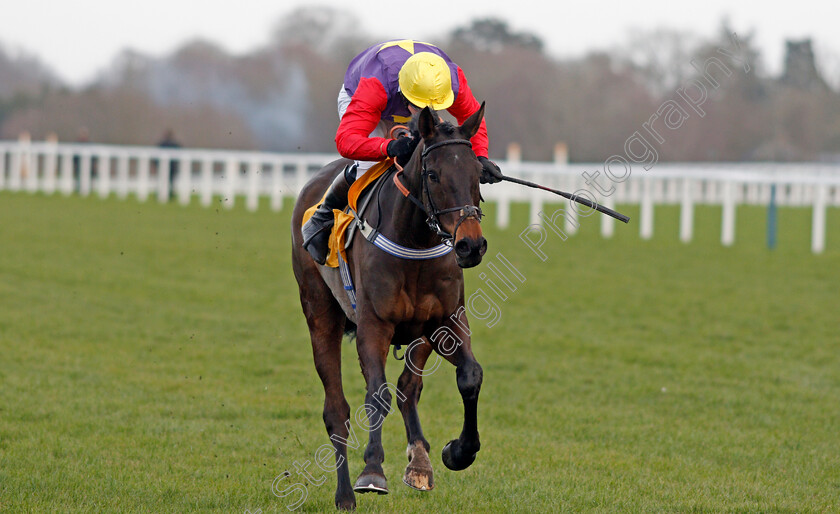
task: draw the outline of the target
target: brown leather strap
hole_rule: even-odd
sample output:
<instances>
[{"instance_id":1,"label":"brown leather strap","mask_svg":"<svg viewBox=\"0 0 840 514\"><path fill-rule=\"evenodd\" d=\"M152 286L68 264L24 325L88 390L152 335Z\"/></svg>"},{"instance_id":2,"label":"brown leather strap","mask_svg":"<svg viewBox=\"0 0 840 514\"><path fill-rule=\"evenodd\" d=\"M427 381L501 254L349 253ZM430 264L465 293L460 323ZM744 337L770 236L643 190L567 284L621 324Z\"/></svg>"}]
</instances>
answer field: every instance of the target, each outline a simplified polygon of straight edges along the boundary
<instances>
[{"instance_id":1,"label":"brown leather strap","mask_svg":"<svg viewBox=\"0 0 840 514\"><path fill-rule=\"evenodd\" d=\"M403 171L401 166L395 174L393 179L394 183L400 192L406 197L410 196L410 191L404 186L399 178Z\"/></svg>"}]
</instances>

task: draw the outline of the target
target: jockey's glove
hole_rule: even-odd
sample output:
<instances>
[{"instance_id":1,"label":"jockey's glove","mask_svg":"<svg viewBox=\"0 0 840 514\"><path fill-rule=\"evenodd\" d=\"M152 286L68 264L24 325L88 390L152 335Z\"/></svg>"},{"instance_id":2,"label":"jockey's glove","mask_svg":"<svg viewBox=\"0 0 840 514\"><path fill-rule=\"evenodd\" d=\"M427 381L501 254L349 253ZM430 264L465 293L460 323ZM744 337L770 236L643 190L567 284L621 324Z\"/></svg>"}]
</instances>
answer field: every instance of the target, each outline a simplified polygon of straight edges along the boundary
<instances>
[{"instance_id":1,"label":"jockey's glove","mask_svg":"<svg viewBox=\"0 0 840 514\"><path fill-rule=\"evenodd\" d=\"M486 157L480 156L477 158L482 165L482 170L480 178L480 183L484 184L486 183L491 184L500 182L503 178L500 168L492 161Z\"/></svg>"},{"instance_id":2,"label":"jockey's glove","mask_svg":"<svg viewBox=\"0 0 840 514\"><path fill-rule=\"evenodd\" d=\"M408 162L419 142L419 138L415 138L407 136L403 136L389 142L386 148L386 152L389 157L394 157L400 166L404 166Z\"/></svg>"}]
</instances>

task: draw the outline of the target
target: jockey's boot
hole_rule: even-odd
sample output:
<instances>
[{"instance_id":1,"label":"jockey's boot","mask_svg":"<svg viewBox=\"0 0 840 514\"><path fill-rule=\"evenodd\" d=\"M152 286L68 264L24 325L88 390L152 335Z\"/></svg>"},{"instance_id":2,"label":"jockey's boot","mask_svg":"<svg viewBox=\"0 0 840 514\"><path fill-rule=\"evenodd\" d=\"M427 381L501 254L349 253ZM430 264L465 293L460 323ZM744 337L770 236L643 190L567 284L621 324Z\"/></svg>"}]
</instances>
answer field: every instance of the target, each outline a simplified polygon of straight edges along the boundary
<instances>
[{"instance_id":1,"label":"jockey's boot","mask_svg":"<svg viewBox=\"0 0 840 514\"><path fill-rule=\"evenodd\" d=\"M334 223L333 209L344 209L347 205L348 190L355 180L356 165L354 164L346 167L334 180L327 192L323 202L303 226L302 231L303 241L302 245L310 254L315 262L322 265L325 263L329 250L328 245L331 229Z\"/></svg>"}]
</instances>

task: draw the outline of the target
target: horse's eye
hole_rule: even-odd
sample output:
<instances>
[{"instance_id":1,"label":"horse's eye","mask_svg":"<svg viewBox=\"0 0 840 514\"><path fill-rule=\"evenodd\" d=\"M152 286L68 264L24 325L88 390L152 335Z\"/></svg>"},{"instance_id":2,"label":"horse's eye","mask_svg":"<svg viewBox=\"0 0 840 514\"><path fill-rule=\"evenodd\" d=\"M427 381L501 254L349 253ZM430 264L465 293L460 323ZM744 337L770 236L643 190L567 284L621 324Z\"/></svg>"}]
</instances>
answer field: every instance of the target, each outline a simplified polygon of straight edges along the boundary
<instances>
[{"instance_id":1,"label":"horse's eye","mask_svg":"<svg viewBox=\"0 0 840 514\"><path fill-rule=\"evenodd\" d=\"M436 172L432 171L427 171L427 174L429 178L432 182L438 183L441 181L440 180Z\"/></svg>"}]
</instances>

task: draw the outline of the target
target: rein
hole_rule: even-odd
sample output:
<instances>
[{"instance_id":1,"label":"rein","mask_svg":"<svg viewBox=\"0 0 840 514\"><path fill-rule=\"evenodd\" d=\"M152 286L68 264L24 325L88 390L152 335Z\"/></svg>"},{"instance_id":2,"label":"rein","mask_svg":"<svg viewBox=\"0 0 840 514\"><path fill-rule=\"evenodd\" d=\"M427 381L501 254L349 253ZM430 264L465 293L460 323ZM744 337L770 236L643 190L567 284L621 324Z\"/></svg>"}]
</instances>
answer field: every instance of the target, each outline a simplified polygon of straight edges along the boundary
<instances>
[{"instance_id":1,"label":"rein","mask_svg":"<svg viewBox=\"0 0 840 514\"><path fill-rule=\"evenodd\" d=\"M471 148L472 144L469 140L461 139L453 139L435 143L423 149L421 156L422 167L421 172L421 197L424 196L428 204L428 209L423 201L412 194L404 185L399 178L403 171L402 167L394 161L398 170L393 179L394 183L400 192L417 206L427 217L426 222L432 231L442 239L444 244L451 247L457 234L458 229L462 223L468 219L474 219L480 223L483 214L479 206L467 205L442 209L438 209L431 194L429 183L429 173L426 167L426 158L431 151L446 146L455 144L466 145ZM451 212L460 212L460 216L451 235L442 227L439 216Z\"/></svg>"}]
</instances>

